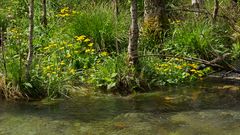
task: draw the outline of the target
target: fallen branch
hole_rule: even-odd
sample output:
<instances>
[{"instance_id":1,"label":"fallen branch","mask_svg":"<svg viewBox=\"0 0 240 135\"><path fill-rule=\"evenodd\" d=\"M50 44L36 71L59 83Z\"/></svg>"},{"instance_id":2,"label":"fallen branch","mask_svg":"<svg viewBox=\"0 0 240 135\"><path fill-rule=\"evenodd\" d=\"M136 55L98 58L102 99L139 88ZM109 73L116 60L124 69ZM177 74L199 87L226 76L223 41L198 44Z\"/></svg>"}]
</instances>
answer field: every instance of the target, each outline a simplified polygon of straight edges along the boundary
<instances>
[{"instance_id":1,"label":"fallen branch","mask_svg":"<svg viewBox=\"0 0 240 135\"><path fill-rule=\"evenodd\" d=\"M221 56L218 56L218 57L210 61L204 60L204 59L189 57L185 57L172 55L156 54L145 55L139 56L139 58L144 57L152 57L157 56L162 57L175 58L182 59L188 61L200 63L205 65L202 69L206 68L208 66L215 68L218 68L223 70L230 71L240 74L240 70L238 70L232 66L233 65L227 63L226 61L225 63L225 59L229 56L230 56L230 53L227 53ZM216 63L221 63L219 62L223 62L227 65L225 66L223 66Z\"/></svg>"}]
</instances>

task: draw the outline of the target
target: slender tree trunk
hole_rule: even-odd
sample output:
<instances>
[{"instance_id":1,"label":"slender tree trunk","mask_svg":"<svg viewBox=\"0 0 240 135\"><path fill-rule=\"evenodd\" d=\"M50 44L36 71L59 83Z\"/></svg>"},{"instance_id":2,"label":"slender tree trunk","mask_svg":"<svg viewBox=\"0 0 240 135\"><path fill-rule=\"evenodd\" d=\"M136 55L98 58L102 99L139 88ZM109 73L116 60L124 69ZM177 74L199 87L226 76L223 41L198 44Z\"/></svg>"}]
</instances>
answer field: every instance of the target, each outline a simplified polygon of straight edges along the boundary
<instances>
[{"instance_id":1,"label":"slender tree trunk","mask_svg":"<svg viewBox=\"0 0 240 135\"><path fill-rule=\"evenodd\" d=\"M204 0L192 0L192 5L194 9L199 11L200 9L204 7ZM194 14L199 15L199 13L197 12Z\"/></svg>"},{"instance_id":2,"label":"slender tree trunk","mask_svg":"<svg viewBox=\"0 0 240 135\"><path fill-rule=\"evenodd\" d=\"M46 28L47 26L47 9L46 0L42 0L42 13L41 24L44 25L42 26Z\"/></svg>"},{"instance_id":3,"label":"slender tree trunk","mask_svg":"<svg viewBox=\"0 0 240 135\"><path fill-rule=\"evenodd\" d=\"M128 54L128 59L129 65L131 65L136 66L138 62L138 46L139 30L138 24L137 7L137 0L131 0L131 23L129 37Z\"/></svg>"},{"instance_id":4,"label":"slender tree trunk","mask_svg":"<svg viewBox=\"0 0 240 135\"><path fill-rule=\"evenodd\" d=\"M203 8L204 6L204 0L192 0L192 6L196 7L197 8Z\"/></svg>"},{"instance_id":5,"label":"slender tree trunk","mask_svg":"<svg viewBox=\"0 0 240 135\"><path fill-rule=\"evenodd\" d=\"M119 45L117 35L118 37L117 33L118 29L117 30L118 26L118 22L119 8L119 0L113 0L113 5L115 22L114 21L115 25L115 45L117 54L119 54Z\"/></svg>"},{"instance_id":6,"label":"slender tree trunk","mask_svg":"<svg viewBox=\"0 0 240 135\"><path fill-rule=\"evenodd\" d=\"M144 31L147 36L152 36L156 38L157 39L161 39L162 37L162 36L168 28L169 26L169 24L165 9L165 0L144 0L144 23L143 27Z\"/></svg>"},{"instance_id":7,"label":"slender tree trunk","mask_svg":"<svg viewBox=\"0 0 240 135\"><path fill-rule=\"evenodd\" d=\"M231 0L231 4L233 8L237 7L238 0Z\"/></svg>"},{"instance_id":8,"label":"slender tree trunk","mask_svg":"<svg viewBox=\"0 0 240 135\"><path fill-rule=\"evenodd\" d=\"M216 22L219 9L219 1L218 0L214 0L215 4L214 5L213 18L213 23L215 23Z\"/></svg>"},{"instance_id":9,"label":"slender tree trunk","mask_svg":"<svg viewBox=\"0 0 240 135\"><path fill-rule=\"evenodd\" d=\"M0 27L0 43L2 54L3 65L4 71L4 75L7 79L8 75L7 72L7 68L5 56L5 46L4 41L5 43L5 37L4 33L6 30L2 27Z\"/></svg>"},{"instance_id":10,"label":"slender tree trunk","mask_svg":"<svg viewBox=\"0 0 240 135\"><path fill-rule=\"evenodd\" d=\"M30 81L31 77L30 74L31 66L33 58L33 36L34 20L34 0L29 0L29 41L28 45L29 43L28 52L27 62L26 69L26 80Z\"/></svg>"}]
</instances>

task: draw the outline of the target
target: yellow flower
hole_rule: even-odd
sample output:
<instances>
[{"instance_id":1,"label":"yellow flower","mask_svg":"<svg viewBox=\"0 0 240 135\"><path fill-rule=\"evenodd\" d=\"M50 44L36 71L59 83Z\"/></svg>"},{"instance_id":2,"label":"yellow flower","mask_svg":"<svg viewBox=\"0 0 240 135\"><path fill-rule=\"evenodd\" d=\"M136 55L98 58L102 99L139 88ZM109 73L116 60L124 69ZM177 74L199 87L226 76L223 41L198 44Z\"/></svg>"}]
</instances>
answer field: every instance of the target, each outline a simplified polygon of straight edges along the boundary
<instances>
[{"instance_id":1,"label":"yellow flower","mask_svg":"<svg viewBox=\"0 0 240 135\"><path fill-rule=\"evenodd\" d=\"M74 69L70 69L70 71L68 71L72 74L75 74L76 72L76 70Z\"/></svg>"},{"instance_id":2,"label":"yellow flower","mask_svg":"<svg viewBox=\"0 0 240 135\"><path fill-rule=\"evenodd\" d=\"M62 48L59 48L59 50L64 50L64 47L60 47Z\"/></svg>"},{"instance_id":3,"label":"yellow flower","mask_svg":"<svg viewBox=\"0 0 240 135\"><path fill-rule=\"evenodd\" d=\"M92 41L88 38L87 38L83 41L86 42Z\"/></svg>"},{"instance_id":4,"label":"yellow flower","mask_svg":"<svg viewBox=\"0 0 240 135\"><path fill-rule=\"evenodd\" d=\"M85 52L87 53L91 52L91 49L86 49Z\"/></svg>"},{"instance_id":5,"label":"yellow flower","mask_svg":"<svg viewBox=\"0 0 240 135\"><path fill-rule=\"evenodd\" d=\"M193 64L188 64L188 66L190 66L196 69L198 66L199 65Z\"/></svg>"},{"instance_id":6,"label":"yellow flower","mask_svg":"<svg viewBox=\"0 0 240 135\"><path fill-rule=\"evenodd\" d=\"M95 49L91 49L91 52L95 52Z\"/></svg>"},{"instance_id":7,"label":"yellow flower","mask_svg":"<svg viewBox=\"0 0 240 135\"><path fill-rule=\"evenodd\" d=\"M181 20L177 20L174 22L179 23L181 22Z\"/></svg>"},{"instance_id":8,"label":"yellow flower","mask_svg":"<svg viewBox=\"0 0 240 135\"><path fill-rule=\"evenodd\" d=\"M198 72L194 69L189 70L194 73Z\"/></svg>"},{"instance_id":9,"label":"yellow flower","mask_svg":"<svg viewBox=\"0 0 240 135\"><path fill-rule=\"evenodd\" d=\"M66 64L62 61L61 60L60 65L64 65Z\"/></svg>"},{"instance_id":10,"label":"yellow flower","mask_svg":"<svg viewBox=\"0 0 240 135\"><path fill-rule=\"evenodd\" d=\"M48 46L43 48L45 50L47 50L51 47Z\"/></svg>"},{"instance_id":11,"label":"yellow flower","mask_svg":"<svg viewBox=\"0 0 240 135\"><path fill-rule=\"evenodd\" d=\"M104 51L105 52L101 52L101 56L107 56L108 54L108 53Z\"/></svg>"},{"instance_id":12,"label":"yellow flower","mask_svg":"<svg viewBox=\"0 0 240 135\"><path fill-rule=\"evenodd\" d=\"M66 56L66 58L70 58L71 56L72 55L68 53Z\"/></svg>"},{"instance_id":13,"label":"yellow flower","mask_svg":"<svg viewBox=\"0 0 240 135\"><path fill-rule=\"evenodd\" d=\"M59 11L61 12L59 13L64 13L69 12L69 7L65 7Z\"/></svg>"},{"instance_id":14,"label":"yellow flower","mask_svg":"<svg viewBox=\"0 0 240 135\"><path fill-rule=\"evenodd\" d=\"M50 68L52 67L48 66L47 65L46 70L50 70Z\"/></svg>"},{"instance_id":15,"label":"yellow flower","mask_svg":"<svg viewBox=\"0 0 240 135\"><path fill-rule=\"evenodd\" d=\"M182 66L176 66L177 69L182 69Z\"/></svg>"},{"instance_id":16,"label":"yellow flower","mask_svg":"<svg viewBox=\"0 0 240 135\"><path fill-rule=\"evenodd\" d=\"M88 46L91 47L93 46L93 43L89 43Z\"/></svg>"},{"instance_id":17,"label":"yellow flower","mask_svg":"<svg viewBox=\"0 0 240 135\"><path fill-rule=\"evenodd\" d=\"M72 47L73 45L74 44L69 44L68 47Z\"/></svg>"},{"instance_id":18,"label":"yellow flower","mask_svg":"<svg viewBox=\"0 0 240 135\"><path fill-rule=\"evenodd\" d=\"M75 37L77 41L82 41L87 37L84 35L80 35L82 36L77 36Z\"/></svg>"},{"instance_id":19,"label":"yellow flower","mask_svg":"<svg viewBox=\"0 0 240 135\"><path fill-rule=\"evenodd\" d=\"M73 15L74 14L78 13L76 11L72 11Z\"/></svg>"},{"instance_id":20,"label":"yellow flower","mask_svg":"<svg viewBox=\"0 0 240 135\"><path fill-rule=\"evenodd\" d=\"M75 54L78 54L80 52L78 51L74 51Z\"/></svg>"}]
</instances>

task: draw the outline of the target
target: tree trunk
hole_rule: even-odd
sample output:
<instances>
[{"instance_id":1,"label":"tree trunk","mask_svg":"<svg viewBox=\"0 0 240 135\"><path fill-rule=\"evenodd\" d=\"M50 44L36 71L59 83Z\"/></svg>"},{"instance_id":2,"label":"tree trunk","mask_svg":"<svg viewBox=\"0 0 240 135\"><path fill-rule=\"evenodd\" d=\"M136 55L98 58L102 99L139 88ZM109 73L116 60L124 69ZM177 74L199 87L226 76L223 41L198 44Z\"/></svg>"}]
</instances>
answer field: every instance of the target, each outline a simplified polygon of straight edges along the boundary
<instances>
[{"instance_id":1,"label":"tree trunk","mask_svg":"<svg viewBox=\"0 0 240 135\"><path fill-rule=\"evenodd\" d=\"M115 25L115 46L117 54L119 54L119 47L117 31L118 29L117 30L118 25L118 21L119 9L119 0L113 0L113 4L114 14L114 19L115 23L114 21Z\"/></svg>"},{"instance_id":2,"label":"tree trunk","mask_svg":"<svg viewBox=\"0 0 240 135\"><path fill-rule=\"evenodd\" d=\"M231 0L232 7L235 7L233 8L237 7L238 0Z\"/></svg>"},{"instance_id":3,"label":"tree trunk","mask_svg":"<svg viewBox=\"0 0 240 135\"><path fill-rule=\"evenodd\" d=\"M156 38L160 39L167 28L168 30L169 24L165 9L165 0L144 0L144 23L143 25L144 31L146 34L146 36L151 35L149 36L153 36Z\"/></svg>"},{"instance_id":4,"label":"tree trunk","mask_svg":"<svg viewBox=\"0 0 240 135\"><path fill-rule=\"evenodd\" d=\"M204 4L204 0L192 0L192 6L199 9L199 8L203 8Z\"/></svg>"},{"instance_id":5,"label":"tree trunk","mask_svg":"<svg viewBox=\"0 0 240 135\"><path fill-rule=\"evenodd\" d=\"M30 81L31 77L30 74L31 66L33 58L33 36L34 20L34 0L29 0L29 39L28 43L29 41L28 54L27 60L26 71L26 80Z\"/></svg>"},{"instance_id":6,"label":"tree trunk","mask_svg":"<svg viewBox=\"0 0 240 135\"><path fill-rule=\"evenodd\" d=\"M201 10L199 9L204 7L204 0L192 0L192 7L196 10ZM197 13L196 11L196 15L199 15L198 11Z\"/></svg>"},{"instance_id":7,"label":"tree trunk","mask_svg":"<svg viewBox=\"0 0 240 135\"><path fill-rule=\"evenodd\" d=\"M42 0L42 15L41 22L42 26L46 28L47 26L47 9L46 0Z\"/></svg>"},{"instance_id":8,"label":"tree trunk","mask_svg":"<svg viewBox=\"0 0 240 135\"><path fill-rule=\"evenodd\" d=\"M218 0L214 0L215 4L214 5L213 18L213 23L215 23L216 22L219 9L219 1Z\"/></svg>"},{"instance_id":9,"label":"tree trunk","mask_svg":"<svg viewBox=\"0 0 240 135\"><path fill-rule=\"evenodd\" d=\"M138 46L139 30L138 24L137 7L137 0L131 0L131 23L129 37L128 54L128 60L130 67L131 65L136 66L138 62Z\"/></svg>"},{"instance_id":10,"label":"tree trunk","mask_svg":"<svg viewBox=\"0 0 240 135\"><path fill-rule=\"evenodd\" d=\"M0 45L2 53L2 58L4 70L4 75L6 79L8 76L7 72L7 68L5 56L5 47L4 43L5 41L5 37L4 32L6 32L6 29L3 27L5 26L1 27L0 28Z\"/></svg>"}]
</instances>

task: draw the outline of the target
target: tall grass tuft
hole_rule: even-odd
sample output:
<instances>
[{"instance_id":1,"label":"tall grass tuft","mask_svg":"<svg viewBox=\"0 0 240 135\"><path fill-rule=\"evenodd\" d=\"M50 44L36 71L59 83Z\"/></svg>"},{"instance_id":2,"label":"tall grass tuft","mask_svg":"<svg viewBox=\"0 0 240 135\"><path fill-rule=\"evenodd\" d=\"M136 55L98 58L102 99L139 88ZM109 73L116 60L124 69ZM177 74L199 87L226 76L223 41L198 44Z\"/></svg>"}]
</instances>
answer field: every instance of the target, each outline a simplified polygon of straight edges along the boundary
<instances>
[{"instance_id":1,"label":"tall grass tuft","mask_svg":"<svg viewBox=\"0 0 240 135\"><path fill-rule=\"evenodd\" d=\"M129 19L127 19L129 14L126 10L121 11L118 17L118 20L115 19L113 9L110 3L101 3L103 4L98 4L92 7L85 7L85 9L80 9L79 14L73 17L72 23L70 27L71 30L74 35L85 35L93 38L95 42L97 45L98 49L103 50L107 49L110 51L114 51L116 50L115 43L116 38L120 45L121 43L121 49L126 48L128 39L127 34L128 36Z\"/></svg>"},{"instance_id":2,"label":"tall grass tuft","mask_svg":"<svg viewBox=\"0 0 240 135\"><path fill-rule=\"evenodd\" d=\"M214 58L218 55L223 53L229 51L229 44L230 38L226 36L225 36L228 32L228 28L222 23L220 23L216 25L212 25L211 22L198 20L199 21L188 21L180 22L176 24L174 24L175 26L172 33L173 33L171 38L166 42L164 47L164 51L179 55L187 55L194 56L208 60Z\"/></svg>"}]
</instances>

